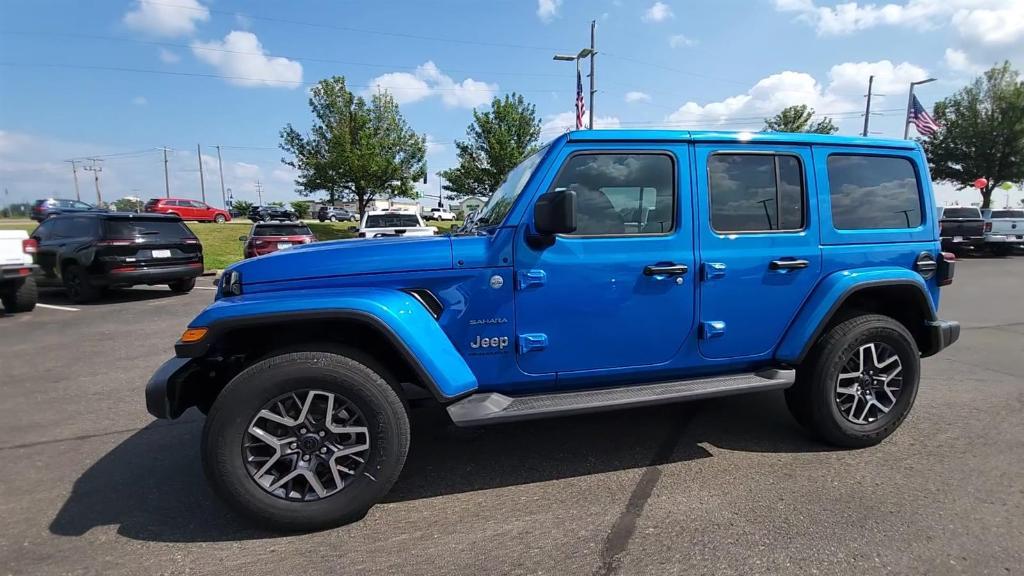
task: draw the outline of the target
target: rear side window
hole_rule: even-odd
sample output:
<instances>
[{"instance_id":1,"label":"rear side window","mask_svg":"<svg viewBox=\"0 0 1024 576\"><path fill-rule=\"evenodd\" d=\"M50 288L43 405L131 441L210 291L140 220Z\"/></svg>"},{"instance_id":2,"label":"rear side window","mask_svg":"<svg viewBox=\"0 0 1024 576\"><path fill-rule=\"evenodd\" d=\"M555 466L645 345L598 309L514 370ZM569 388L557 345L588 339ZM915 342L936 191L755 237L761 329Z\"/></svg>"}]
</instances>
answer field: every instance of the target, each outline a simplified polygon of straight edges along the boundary
<instances>
[{"instance_id":1,"label":"rear side window","mask_svg":"<svg viewBox=\"0 0 1024 576\"><path fill-rule=\"evenodd\" d=\"M959 219L974 219L981 218L981 214L978 208L945 208L942 214L942 218Z\"/></svg>"},{"instance_id":2,"label":"rear side window","mask_svg":"<svg viewBox=\"0 0 1024 576\"><path fill-rule=\"evenodd\" d=\"M922 224L922 207L917 174L908 158L859 155L830 155L827 160L830 189L832 219L835 228L841 230L882 229L899 229L916 228ZM948 208L943 217L949 217ZM977 209L974 217L978 217Z\"/></svg>"},{"instance_id":3,"label":"rear side window","mask_svg":"<svg viewBox=\"0 0 1024 576\"><path fill-rule=\"evenodd\" d=\"M81 217L72 217L59 220L54 229L54 236L64 238L72 238L89 237L96 234L97 226L97 221L95 218Z\"/></svg>"},{"instance_id":4,"label":"rear side window","mask_svg":"<svg viewBox=\"0 0 1024 576\"><path fill-rule=\"evenodd\" d=\"M109 238L124 238L151 237L163 240L190 239L195 235L183 223L176 221L133 219L107 219L105 223L105 236Z\"/></svg>"},{"instance_id":5,"label":"rear side window","mask_svg":"<svg viewBox=\"0 0 1024 576\"><path fill-rule=\"evenodd\" d=\"M800 230L804 228L804 180L801 162L796 156L771 154L717 153L708 158L708 172L712 228L717 232L756 232Z\"/></svg>"},{"instance_id":6,"label":"rear side window","mask_svg":"<svg viewBox=\"0 0 1024 576\"><path fill-rule=\"evenodd\" d=\"M572 157L565 164L554 185L555 189L563 188L575 191L577 196L577 229L572 235L613 235L658 234L671 232L674 227L674 164L672 158L665 154L608 153L604 154L583 154Z\"/></svg>"},{"instance_id":7,"label":"rear side window","mask_svg":"<svg viewBox=\"0 0 1024 576\"><path fill-rule=\"evenodd\" d=\"M304 225L262 225L254 228L253 236L282 236L305 235L311 235L312 233L308 227Z\"/></svg>"}]
</instances>

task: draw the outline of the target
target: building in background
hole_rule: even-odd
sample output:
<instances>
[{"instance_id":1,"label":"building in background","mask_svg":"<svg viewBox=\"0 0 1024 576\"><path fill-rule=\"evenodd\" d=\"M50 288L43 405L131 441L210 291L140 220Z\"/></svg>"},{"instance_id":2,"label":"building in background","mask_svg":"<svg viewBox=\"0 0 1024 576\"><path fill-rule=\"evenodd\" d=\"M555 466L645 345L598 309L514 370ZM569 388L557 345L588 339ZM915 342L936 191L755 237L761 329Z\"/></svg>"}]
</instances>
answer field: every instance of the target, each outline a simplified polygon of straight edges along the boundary
<instances>
[{"instance_id":1,"label":"building in background","mask_svg":"<svg viewBox=\"0 0 1024 576\"><path fill-rule=\"evenodd\" d=\"M468 214L478 211L486 202L485 198L473 196L462 199L458 204L457 217L462 220Z\"/></svg>"}]
</instances>

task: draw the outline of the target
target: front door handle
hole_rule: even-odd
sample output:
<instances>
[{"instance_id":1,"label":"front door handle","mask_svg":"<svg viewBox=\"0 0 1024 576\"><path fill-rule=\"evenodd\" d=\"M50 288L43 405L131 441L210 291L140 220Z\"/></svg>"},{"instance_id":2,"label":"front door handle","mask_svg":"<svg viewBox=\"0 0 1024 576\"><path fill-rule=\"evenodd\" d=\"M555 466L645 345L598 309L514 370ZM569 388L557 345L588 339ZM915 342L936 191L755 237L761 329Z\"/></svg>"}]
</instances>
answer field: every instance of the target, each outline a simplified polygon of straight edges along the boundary
<instances>
[{"instance_id":1,"label":"front door handle","mask_svg":"<svg viewBox=\"0 0 1024 576\"><path fill-rule=\"evenodd\" d=\"M769 269L775 270L803 269L809 267L809 262L806 260L774 260L770 262Z\"/></svg>"},{"instance_id":2,"label":"front door handle","mask_svg":"<svg viewBox=\"0 0 1024 576\"><path fill-rule=\"evenodd\" d=\"M688 271L688 266L684 264L668 264L646 265L643 271L645 276L667 275L678 276L685 275Z\"/></svg>"}]
</instances>

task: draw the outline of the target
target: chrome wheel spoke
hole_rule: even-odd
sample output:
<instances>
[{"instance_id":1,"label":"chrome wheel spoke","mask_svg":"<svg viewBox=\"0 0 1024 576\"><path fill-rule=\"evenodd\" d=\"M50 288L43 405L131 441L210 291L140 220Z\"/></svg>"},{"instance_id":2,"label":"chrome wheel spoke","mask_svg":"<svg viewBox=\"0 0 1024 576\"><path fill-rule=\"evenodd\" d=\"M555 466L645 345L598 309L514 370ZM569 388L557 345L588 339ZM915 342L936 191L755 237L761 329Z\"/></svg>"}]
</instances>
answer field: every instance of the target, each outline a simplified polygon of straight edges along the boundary
<instances>
[{"instance_id":1,"label":"chrome wheel spoke","mask_svg":"<svg viewBox=\"0 0 1024 576\"><path fill-rule=\"evenodd\" d=\"M834 396L837 408L844 418L856 424L869 424L876 421L890 412L898 400L902 386L902 363L899 356L890 345L879 342L868 342L858 347L856 351L849 355L836 379L834 390Z\"/></svg>"}]
</instances>

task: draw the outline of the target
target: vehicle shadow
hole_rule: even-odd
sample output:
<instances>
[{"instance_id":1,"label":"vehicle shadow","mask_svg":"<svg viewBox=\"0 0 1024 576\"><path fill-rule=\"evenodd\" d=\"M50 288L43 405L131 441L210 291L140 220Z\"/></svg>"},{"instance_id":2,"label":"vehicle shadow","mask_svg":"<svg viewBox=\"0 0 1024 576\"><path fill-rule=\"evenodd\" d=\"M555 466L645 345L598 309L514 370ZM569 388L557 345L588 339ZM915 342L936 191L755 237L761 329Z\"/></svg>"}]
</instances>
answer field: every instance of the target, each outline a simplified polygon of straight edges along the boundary
<instances>
[{"instance_id":1,"label":"vehicle shadow","mask_svg":"<svg viewBox=\"0 0 1024 576\"><path fill-rule=\"evenodd\" d=\"M39 302L45 304L75 307L100 307L135 302L139 302L184 296L184 294L174 293L166 287L128 288L118 288L107 290L102 297L94 301L82 304L72 302L67 298L63 289L58 287L40 287L39 292Z\"/></svg>"},{"instance_id":2,"label":"vehicle shadow","mask_svg":"<svg viewBox=\"0 0 1024 576\"><path fill-rule=\"evenodd\" d=\"M823 451L827 448L807 438L786 414L780 393L766 393L734 398L478 428L457 428L438 407L412 410L413 442L404 471L384 502L400 502L651 466L676 465L713 456L707 445L725 450L782 453ZM120 535L137 540L167 542L209 542L272 538L280 535L255 529L227 509L209 490L200 467L199 448L202 418L193 410L179 422L156 421L131 436L90 467L75 483L71 493L51 523L50 532L66 536L80 536L97 526L116 525Z\"/></svg>"}]
</instances>

